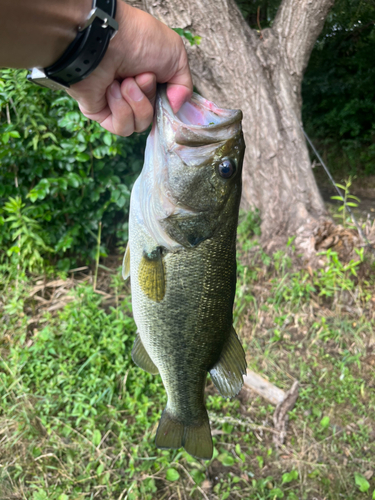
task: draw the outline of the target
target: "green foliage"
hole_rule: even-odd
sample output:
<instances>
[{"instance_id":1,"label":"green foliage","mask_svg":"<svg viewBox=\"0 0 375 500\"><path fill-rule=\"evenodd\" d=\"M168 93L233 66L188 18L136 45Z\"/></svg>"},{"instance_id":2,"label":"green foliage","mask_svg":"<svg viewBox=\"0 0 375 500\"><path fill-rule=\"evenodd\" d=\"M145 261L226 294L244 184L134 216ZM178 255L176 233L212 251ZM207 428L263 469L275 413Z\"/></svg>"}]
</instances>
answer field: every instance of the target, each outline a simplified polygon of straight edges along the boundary
<instances>
[{"instance_id":1,"label":"green foliage","mask_svg":"<svg viewBox=\"0 0 375 500\"><path fill-rule=\"evenodd\" d=\"M366 492L369 490L370 486L369 482L365 479L365 477L358 473L355 473L355 483L358 487L360 491L365 493Z\"/></svg>"},{"instance_id":2,"label":"green foliage","mask_svg":"<svg viewBox=\"0 0 375 500\"><path fill-rule=\"evenodd\" d=\"M241 245L244 251L249 250L249 244L251 247L251 239L254 235L259 237L261 233L260 226L261 222L260 217L260 213L258 209L254 209L246 212L240 211L239 222L237 233L238 240Z\"/></svg>"},{"instance_id":3,"label":"green foliage","mask_svg":"<svg viewBox=\"0 0 375 500\"><path fill-rule=\"evenodd\" d=\"M27 82L25 71L2 69L0 76L0 208L11 198L21 200L23 215L31 221L39 235L58 259L68 252L72 257L72 261L60 261L64 268L71 266L75 260L94 256L96 236L99 222L103 224L103 242L106 247L115 245L117 239L122 241L127 239L127 219L131 186L140 170L143 162L145 135L138 134L130 138L119 138L102 129L100 125L87 119L79 112L77 103L66 94L41 88ZM0 222L4 222L1 235L1 247L11 248L14 235L13 219L4 220L0 210Z\"/></svg>"},{"instance_id":4,"label":"green foliage","mask_svg":"<svg viewBox=\"0 0 375 500\"><path fill-rule=\"evenodd\" d=\"M201 41L201 36L195 35L193 35L190 31L182 29L183 28L173 28L174 31L182 37L188 40L191 46L198 45L200 45Z\"/></svg>"},{"instance_id":5,"label":"green foliage","mask_svg":"<svg viewBox=\"0 0 375 500\"><path fill-rule=\"evenodd\" d=\"M172 468L168 469L167 468L166 475L166 479L169 481L177 481L180 477L180 476L177 470Z\"/></svg>"},{"instance_id":6,"label":"green foliage","mask_svg":"<svg viewBox=\"0 0 375 500\"><path fill-rule=\"evenodd\" d=\"M241 335L250 353L249 366L286 391L294 378L300 380L300 392L294 409L290 412L286 445L298 461L274 451L272 427L273 407L260 399L226 401L209 387L206 403L213 432L214 454L211 461L199 461L181 450L157 450L154 445L155 430L166 400L160 377L148 375L130 360L135 328L128 299L120 277L115 275L109 289L116 307L108 306L90 285L77 286L61 312L30 315L36 303L34 284L13 261L6 275L0 271L0 312L5 321L0 322L0 459L0 498L22 498L22 490L32 498L47 498L51 500L77 500L103 492L101 497L150 500L173 497L183 490L193 500L202 499L202 491L214 499L240 497L263 500L308 498L313 495L318 498L355 500L366 483L353 480L356 473L364 479L375 452L371 434L373 426L374 394L369 388L375 379L364 360L369 339L373 334L373 322L363 315L354 321L340 313L333 317L331 304L350 280L355 283L357 300L366 308L365 282L359 283L348 267L345 272L333 256L323 269L330 277L295 269L291 260L294 251L292 238L285 250L269 257L265 266L262 251L253 245L254 262L239 266L238 290L244 293L235 300L246 305L241 314L247 319ZM333 297L318 293L332 282L332 274L335 282ZM312 297L325 305L319 312L312 313ZM348 450L353 458L346 466L342 464L343 450ZM268 316L268 323L259 327L262 316ZM334 472L337 463L341 463L340 476ZM354 424L357 429L352 433L345 431ZM338 484L331 483L332 473L338 480Z\"/></svg>"},{"instance_id":7,"label":"green foliage","mask_svg":"<svg viewBox=\"0 0 375 500\"><path fill-rule=\"evenodd\" d=\"M344 227L350 226L355 228L354 224L351 224L351 217L347 218L347 206L354 208L358 207L358 203L360 202L359 198L355 196L350 194L350 188L352 184L352 179L350 175L349 178L345 181L345 185L340 184L336 183L337 187L343 191L343 197L337 196L331 196L331 199L340 201L342 204L338 209L338 213L334 214L334 217L339 219ZM349 201L354 200L356 201Z\"/></svg>"},{"instance_id":8,"label":"green foliage","mask_svg":"<svg viewBox=\"0 0 375 500\"><path fill-rule=\"evenodd\" d=\"M291 471L283 474L282 477L282 483L289 483L293 481L298 479L299 475L297 470L293 470Z\"/></svg>"},{"instance_id":9,"label":"green foliage","mask_svg":"<svg viewBox=\"0 0 375 500\"><path fill-rule=\"evenodd\" d=\"M330 418L328 416L324 416L320 422L320 426L325 429L326 428L328 427L330 422Z\"/></svg>"},{"instance_id":10,"label":"green foliage","mask_svg":"<svg viewBox=\"0 0 375 500\"><path fill-rule=\"evenodd\" d=\"M8 257L12 257L17 264L18 269L26 269L30 271L40 271L44 266L44 260L41 254L47 254L54 251L44 242L49 238L42 230L40 224L34 219L26 215L32 211L31 207L26 207L19 197L13 198L11 196L4 206L4 212L8 215L3 222L8 223L9 231L13 246L10 247L7 252Z\"/></svg>"},{"instance_id":11,"label":"green foliage","mask_svg":"<svg viewBox=\"0 0 375 500\"><path fill-rule=\"evenodd\" d=\"M302 86L303 100L303 119L307 133L319 140L330 166L344 174L350 173L364 175L375 174L375 120L375 89L373 83L375 79L375 70L373 62L373 56L375 49L375 27L373 22L375 14L375 5L373 1L353 0L337 0L327 18L324 28L312 53Z\"/></svg>"}]
</instances>

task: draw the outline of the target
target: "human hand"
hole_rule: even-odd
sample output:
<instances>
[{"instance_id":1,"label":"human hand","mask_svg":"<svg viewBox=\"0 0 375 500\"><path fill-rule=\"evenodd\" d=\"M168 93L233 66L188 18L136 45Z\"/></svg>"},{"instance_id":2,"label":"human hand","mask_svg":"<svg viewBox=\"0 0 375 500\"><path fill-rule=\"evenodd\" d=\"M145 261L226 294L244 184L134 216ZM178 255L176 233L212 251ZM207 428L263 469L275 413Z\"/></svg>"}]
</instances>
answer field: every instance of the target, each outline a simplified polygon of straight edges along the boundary
<instances>
[{"instance_id":1,"label":"human hand","mask_svg":"<svg viewBox=\"0 0 375 500\"><path fill-rule=\"evenodd\" d=\"M168 27L145 12L130 6L118 0L116 19L119 24L119 31L111 42L101 63L89 77L79 83L72 85L68 92L77 101L82 112L85 116L100 123L108 131L123 136L128 136L135 132L144 131L152 121L157 83L167 83L167 95L174 112L178 111L184 102L190 98L193 88L186 51L180 36Z\"/></svg>"}]
</instances>

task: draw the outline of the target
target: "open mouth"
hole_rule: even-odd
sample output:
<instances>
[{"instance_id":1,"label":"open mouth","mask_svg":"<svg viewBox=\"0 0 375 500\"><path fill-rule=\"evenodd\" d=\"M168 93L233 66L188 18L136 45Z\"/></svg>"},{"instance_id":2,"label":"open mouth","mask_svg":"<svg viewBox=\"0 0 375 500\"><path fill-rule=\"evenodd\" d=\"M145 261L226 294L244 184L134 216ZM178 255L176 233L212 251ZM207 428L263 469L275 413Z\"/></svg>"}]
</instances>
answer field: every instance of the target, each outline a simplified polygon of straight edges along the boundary
<instances>
[{"instance_id":1,"label":"open mouth","mask_svg":"<svg viewBox=\"0 0 375 500\"><path fill-rule=\"evenodd\" d=\"M212 111L209 111L205 109L202 109L202 106L198 107L198 106L194 101L190 101L183 104L176 116L181 122L187 125L200 126L205 127L219 124L221 117L217 114Z\"/></svg>"},{"instance_id":2,"label":"open mouth","mask_svg":"<svg viewBox=\"0 0 375 500\"><path fill-rule=\"evenodd\" d=\"M176 113L175 117L186 126L193 127L198 127L214 129L218 127L221 128L237 122L240 122L242 118L242 114L240 110L232 110L219 108L213 103L194 93L191 100L183 104L180 110Z\"/></svg>"}]
</instances>

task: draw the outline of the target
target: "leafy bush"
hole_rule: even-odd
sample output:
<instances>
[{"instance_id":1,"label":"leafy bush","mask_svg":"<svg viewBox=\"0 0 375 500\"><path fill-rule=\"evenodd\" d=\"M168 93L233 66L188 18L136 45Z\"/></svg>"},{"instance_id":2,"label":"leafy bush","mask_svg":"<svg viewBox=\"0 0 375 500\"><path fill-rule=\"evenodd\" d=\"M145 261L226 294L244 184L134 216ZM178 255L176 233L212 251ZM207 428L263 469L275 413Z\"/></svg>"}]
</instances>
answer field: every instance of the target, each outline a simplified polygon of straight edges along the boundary
<instances>
[{"instance_id":1,"label":"leafy bush","mask_svg":"<svg viewBox=\"0 0 375 500\"><path fill-rule=\"evenodd\" d=\"M127 219L131 187L142 166L146 134L137 134L130 138L119 138L102 129L100 125L85 118L79 111L77 103L63 92L55 92L32 85L25 79L26 71L5 69L0 71L0 205L0 224L3 224L0 239L1 247L13 247L11 225L4 212L4 204L11 198L19 198L26 207L29 219L36 221L45 238L44 243L51 248L57 259L67 254L75 256L70 260L60 260L60 267L67 268L77 259L92 257L95 251L95 240L100 220L103 227L103 241L106 247L113 246L118 238L122 241L127 239Z\"/></svg>"}]
</instances>

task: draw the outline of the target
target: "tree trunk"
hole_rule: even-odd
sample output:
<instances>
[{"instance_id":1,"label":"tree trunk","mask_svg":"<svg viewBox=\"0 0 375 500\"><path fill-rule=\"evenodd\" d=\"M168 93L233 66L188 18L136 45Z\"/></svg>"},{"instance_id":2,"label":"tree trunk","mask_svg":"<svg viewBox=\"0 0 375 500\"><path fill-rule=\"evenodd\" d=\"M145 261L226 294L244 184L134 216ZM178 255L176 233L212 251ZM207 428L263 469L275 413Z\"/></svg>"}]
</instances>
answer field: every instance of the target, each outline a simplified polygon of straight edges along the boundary
<instances>
[{"instance_id":1,"label":"tree trunk","mask_svg":"<svg viewBox=\"0 0 375 500\"><path fill-rule=\"evenodd\" d=\"M249 28L242 16L234 0L139 0L132 5L142 8L169 26L187 29L202 37L201 45L187 48L194 82L200 94L221 106L242 109L244 116L243 127L245 135L246 149L243 177L243 208L256 207L260 210L262 225L262 240L269 248L285 240L288 236L297 234L298 246L303 247L308 254L313 250L312 232L314 225L326 212L312 173L307 147L301 128L301 81L313 46L323 26L325 18L335 0L283 0L277 14L272 27L258 32Z\"/></svg>"}]
</instances>

